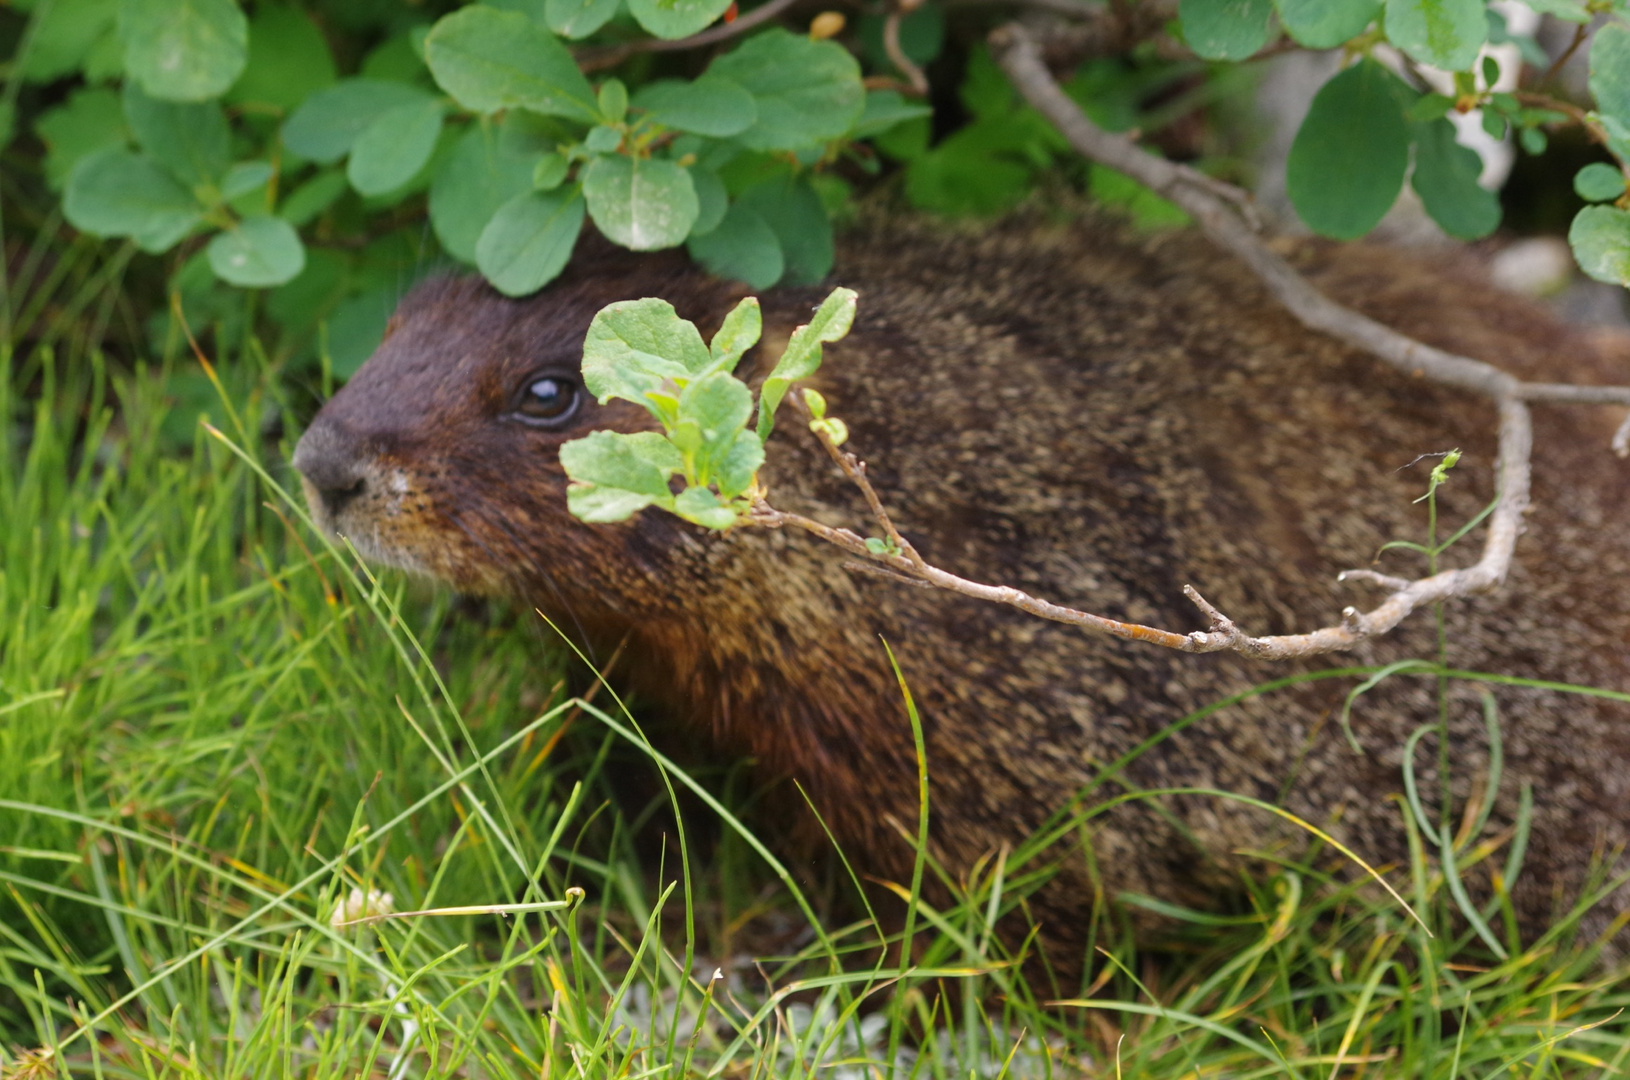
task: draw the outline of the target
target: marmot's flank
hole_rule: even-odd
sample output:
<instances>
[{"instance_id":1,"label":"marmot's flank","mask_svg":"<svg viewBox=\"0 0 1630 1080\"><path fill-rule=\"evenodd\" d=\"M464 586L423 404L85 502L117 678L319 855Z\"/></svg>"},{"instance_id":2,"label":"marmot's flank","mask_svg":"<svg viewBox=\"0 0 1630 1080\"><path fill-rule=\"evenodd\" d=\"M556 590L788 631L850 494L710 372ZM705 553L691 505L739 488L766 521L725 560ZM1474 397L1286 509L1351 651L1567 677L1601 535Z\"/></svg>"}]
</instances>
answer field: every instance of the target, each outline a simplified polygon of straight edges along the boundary
<instances>
[{"instance_id":1,"label":"marmot's flank","mask_svg":"<svg viewBox=\"0 0 1630 1080\"><path fill-rule=\"evenodd\" d=\"M1424 611L1358 654L1296 667L1184 654L1097 637L1000 607L845 569L845 555L807 536L743 528L717 536L650 509L623 526L585 525L567 514L559 445L597 428L644 429L646 413L622 402L598 407L578 386L583 336L595 312L611 300L660 295L709 334L743 290L708 278L676 256L587 256L538 296L508 301L476 279L430 281L403 300L385 343L312 424L295 455L317 518L373 558L481 593L517 596L607 653L626 638L625 676L705 737L803 785L850 857L875 875L908 875L918 794L911 731L879 638L891 643L923 713L932 782L932 850L956 873L1037 829L1109 766L1195 708L1294 671L1435 655L1434 618ZM1420 453L1466 449L1439 501L1446 533L1472 518L1492 497L1495 415L1490 403L1402 376L1293 322L1240 267L1190 233L1136 239L1106 224L1010 224L986 235L897 220L845 241L835 277L861 293L854 333L829 351L817 380L903 531L933 564L1084 609L1185 631L1204 624L1180 590L1188 582L1254 634L1306 631L1380 599L1373 585L1336 583L1340 569L1369 566L1389 539L1424 540L1426 462L1400 470ZM1535 505L1510 578L1499 593L1447 605L1448 658L1454 668L1630 689L1630 466L1611 455L1612 410L1540 406L1536 416ZM1434 681L1405 675L1359 700L1352 719L1362 755L1349 748L1335 715L1355 679L1311 681L1212 714L1135 758L1090 797L1154 788L1215 787L1274 802L1336 833L1375 864L1407 860L1398 800L1405 739L1436 716ZM1533 787L1533 829L1517 898L1532 926L1630 836L1630 706L1553 692L1489 685L1500 705L1505 761L1490 832L1510 827L1524 786ZM1259 809L1209 796L1183 795L1123 804L1052 849L1064 865L1032 903L1058 957L1074 950L1094 896L1132 890L1186 905L1213 905L1251 852L1301 836ZM1543 381L1620 382L1630 375L1526 303L1382 250L1307 246L1296 258L1327 292L1421 339ZM775 505L868 531L865 504L791 414L776 430L763 476ZM1459 682L1450 714L1455 822L1483 793L1489 742L1476 691ZM767 294L764 361L825 294L824 287ZM1398 550L1380 556L1382 571L1417 577L1421 558ZM1422 792L1436 793L1434 737L1416 754ZM1475 532L1446 562L1473 562L1482 540ZM1475 890L1505 854L1467 872Z\"/></svg>"}]
</instances>

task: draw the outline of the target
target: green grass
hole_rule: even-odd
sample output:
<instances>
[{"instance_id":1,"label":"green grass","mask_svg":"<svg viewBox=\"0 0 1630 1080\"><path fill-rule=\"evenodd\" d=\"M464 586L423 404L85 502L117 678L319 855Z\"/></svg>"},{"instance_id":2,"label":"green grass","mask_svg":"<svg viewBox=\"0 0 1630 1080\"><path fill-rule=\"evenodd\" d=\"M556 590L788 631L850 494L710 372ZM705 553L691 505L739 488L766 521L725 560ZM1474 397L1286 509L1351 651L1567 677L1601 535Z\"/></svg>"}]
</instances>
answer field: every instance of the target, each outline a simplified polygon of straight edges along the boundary
<instances>
[{"instance_id":1,"label":"green grass","mask_svg":"<svg viewBox=\"0 0 1630 1080\"><path fill-rule=\"evenodd\" d=\"M166 451L163 376L114 377L92 356L66 364L35 354L27 400L8 359L0 379L0 695L0 1073L7 1077L854 1077L1141 1076L1530 1078L1617 1075L1630 1060L1629 983L1574 931L1580 910L1534 942L1514 938L1499 902L1475 909L1456 883L1521 872L1513 838L1441 829L1401 802L1415 860L1383 871L1422 922L1327 845L1291 863L1265 854L1239 908L1219 916L1165 908L1177 929L1161 952L1137 950L1116 911L1103 908L1088 987L1060 986L1035 965L1021 966L993 926L1045 872L1025 847L947 884L958 902L935 910L904 881L915 961L901 965L899 918L875 920L838 859L825 877L797 878L743 825L755 793L739 768L692 778L651 749L608 692L587 703L563 696L566 665L510 615L462 613L395 576L377 580L314 533L276 485L289 482L282 446L260 434L284 404L251 359L232 365L217 437L200 428L188 452ZM390 893L398 910L433 913L336 928L333 913L373 890Z\"/></svg>"}]
</instances>

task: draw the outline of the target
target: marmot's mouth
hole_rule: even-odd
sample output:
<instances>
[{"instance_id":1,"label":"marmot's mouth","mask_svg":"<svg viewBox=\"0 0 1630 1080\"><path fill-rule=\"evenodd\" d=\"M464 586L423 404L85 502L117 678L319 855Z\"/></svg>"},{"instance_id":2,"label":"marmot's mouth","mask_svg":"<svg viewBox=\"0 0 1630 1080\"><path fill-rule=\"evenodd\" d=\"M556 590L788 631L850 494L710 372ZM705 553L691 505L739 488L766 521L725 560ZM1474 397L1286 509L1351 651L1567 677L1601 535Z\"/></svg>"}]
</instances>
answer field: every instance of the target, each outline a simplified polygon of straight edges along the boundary
<instances>
[{"instance_id":1,"label":"marmot's mouth","mask_svg":"<svg viewBox=\"0 0 1630 1080\"><path fill-rule=\"evenodd\" d=\"M434 560L422 558L418 550L429 531L421 519L429 504L405 468L389 466L362 450L344 430L319 418L298 443L291 463L300 472L306 501L314 523L326 534L349 541L365 559L428 576L439 576Z\"/></svg>"},{"instance_id":2,"label":"marmot's mouth","mask_svg":"<svg viewBox=\"0 0 1630 1080\"><path fill-rule=\"evenodd\" d=\"M304 496L313 523L321 532L351 546L368 563L387 566L452 586L466 592L494 594L504 590L490 566L450 535L450 524L435 508L434 502L410 470L368 457L347 460L343 469L328 468L304 452L307 441L302 438L293 462L300 471Z\"/></svg>"}]
</instances>

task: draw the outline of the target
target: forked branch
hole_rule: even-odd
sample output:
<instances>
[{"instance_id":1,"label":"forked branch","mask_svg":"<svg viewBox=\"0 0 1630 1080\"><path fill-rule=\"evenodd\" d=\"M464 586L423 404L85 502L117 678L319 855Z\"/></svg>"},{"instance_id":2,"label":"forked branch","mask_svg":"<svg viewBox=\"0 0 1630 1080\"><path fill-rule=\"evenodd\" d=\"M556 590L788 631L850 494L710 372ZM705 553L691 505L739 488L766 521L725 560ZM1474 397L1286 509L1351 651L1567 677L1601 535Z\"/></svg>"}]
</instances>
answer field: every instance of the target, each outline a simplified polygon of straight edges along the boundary
<instances>
[{"instance_id":1,"label":"forked branch","mask_svg":"<svg viewBox=\"0 0 1630 1080\"><path fill-rule=\"evenodd\" d=\"M1380 605L1367 612L1346 608L1337 624L1303 634L1251 637L1189 585L1183 590L1209 620L1209 630L1186 634L1125 622L1050 603L1013 588L973 582L927 564L892 525L858 458L834 445L823 430L815 433L846 475L861 489L888 543L871 543L854 533L756 502L750 520L761 526L801 528L903 578L980 599L1007 604L1037 616L1114 636L1194 653L1233 652L1259 659L1287 659L1343 650L1391 630L1418 608L1452 598L1496 590L1508 574L1530 491L1532 428L1528 402L1630 405L1630 388L1528 383L1485 363L1426 345L1330 300L1258 238L1247 192L1144 151L1129 138L1102 131L1063 92L1046 67L1037 43L1024 28L1013 23L992 33L991 42L998 62L1022 94L1087 158L1127 174L1183 208L1213 242L1245 263L1278 301L1304 325L1364 351L1409 374L1488 396L1499 411L1498 490L1482 555L1475 565L1410 581L1365 570L1347 571L1340 579L1368 582L1392 590ZM1630 455L1629 417L1611 441L1619 456Z\"/></svg>"}]
</instances>

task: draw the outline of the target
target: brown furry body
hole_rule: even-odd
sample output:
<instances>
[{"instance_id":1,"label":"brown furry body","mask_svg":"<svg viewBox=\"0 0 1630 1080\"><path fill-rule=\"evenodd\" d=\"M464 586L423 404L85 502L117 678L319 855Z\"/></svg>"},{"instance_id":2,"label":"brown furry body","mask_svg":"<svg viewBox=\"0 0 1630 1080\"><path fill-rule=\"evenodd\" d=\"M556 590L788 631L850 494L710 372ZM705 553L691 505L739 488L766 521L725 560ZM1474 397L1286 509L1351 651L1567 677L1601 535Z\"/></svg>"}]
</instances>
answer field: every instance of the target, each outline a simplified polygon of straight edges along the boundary
<instances>
[{"instance_id":1,"label":"brown furry body","mask_svg":"<svg viewBox=\"0 0 1630 1080\"><path fill-rule=\"evenodd\" d=\"M923 712L932 782L932 849L955 873L1037 829L1107 766L1197 707L1297 670L1436 655L1433 619L1424 612L1358 655L1297 667L1193 656L1101 638L992 605L847 571L843 554L806 536L746 529L714 536L653 510L622 526L587 526L567 516L558 445L593 429L649 426L633 406L584 404L564 431L537 431L507 418L516 388L542 371L576 373L588 321L608 301L659 294L709 334L740 291L706 278L674 256L583 259L538 297L507 301L474 279L427 283L405 299L387 342L316 420L297 457L319 518L373 556L477 592L518 596L604 651L627 638L626 676L718 746L755 755L767 775L796 778L861 868L884 876L908 874L917 797L911 734L879 637L889 640ZM816 378L901 527L929 560L954 572L1113 616L1187 631L1203 623L1179 590L1187 581L1253 633L1305 631L1379 599L1372 586L1337 584L1340 569L1368 566L1388 539L1423 540L1425 465L1399 472L1418 453L1466 449L1439 503L1451 531L1491 498L1494 418L1489 404L1399 375L1296 324L1236 265L1188 233L1135 240L1106 225L1015 224L982 236L898 221L847 240L836 280L860 290L859 320ZM1626 690L1630 678L1630 467L1606 450L1614 418L1600 410L1542 408L1537 417L1535 504L1510 580L1498 594L1448 605L1448 655L1452 666ZM1432 680L1404 676L1363 698L1353 716L1362 756L1348 748L1333 715L1354 680L1313 682L1217 712L1136 758L1091 798L1137 789L1207 786L1281 803L1381 864L1405 856L1396 792L1405 738L1437 715ZM1498 688L1506 765L1491 830L1510 825L1522 784L1534 787L1534 829L1519 897L1534 925L1630 832L1630 706L1539 690ZM1070 955L1098 888L1205 906L1237 871L1239 851L1281 843L1290 830L1264 811L1207 795L1177 795L1124 805L1091 823L1096 869L1074 854L1034 902L1057 956ZM1545 381L1624 382L1630 375L1524 303L1382 251L1340 247L1299 253L1321 288L1417 337ZM864 504L789 412L773 439L764 476L775 506L867 531ZM1489 746L1474 693L1451 708L1455 820L1482 786ZM769 359L825 289L779 291L764 298ZM1430 736L1416 755L1423 791L1436 792ZM1415 577L1420 557L1396 551L1379 568ZM1475 559L1476 532L1447 565Z\"/></svg>"}]
</instances>

